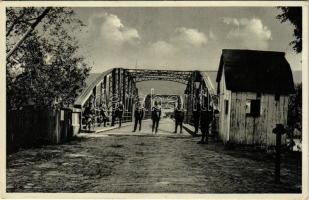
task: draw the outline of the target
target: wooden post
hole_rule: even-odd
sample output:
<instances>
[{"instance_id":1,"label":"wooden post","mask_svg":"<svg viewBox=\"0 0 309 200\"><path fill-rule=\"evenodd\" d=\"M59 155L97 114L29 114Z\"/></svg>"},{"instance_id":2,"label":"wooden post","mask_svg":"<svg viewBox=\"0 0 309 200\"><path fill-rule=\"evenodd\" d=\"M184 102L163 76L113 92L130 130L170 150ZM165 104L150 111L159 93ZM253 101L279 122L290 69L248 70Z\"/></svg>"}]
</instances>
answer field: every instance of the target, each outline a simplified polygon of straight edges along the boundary
<instances>
[{"instance_id":1,"label":"wooden post","mask_svg":"<svg viewBox=\"0 0 309 200\"><path fill-rule=\"evenodd\" d=\"M275 168L275 181L276 183L280 183L280 172L281 156L281 133L277 133L276 136L276 151Z\"/></svg>"},{"instance_id":2,"label":"wooden post","mask_svg":"<svg viewBox=\"0 0 309 200\"><path fill-rule=\"evenodd\" d=\"M276 150L275 167L275 181L276 183L280 183L280 173L281 155L281 134L282 136L285 132L286 134L286 130L282 124L276 124L276 126L273 130L273 133L276 134Z\"/></svg>"}]
</instances>

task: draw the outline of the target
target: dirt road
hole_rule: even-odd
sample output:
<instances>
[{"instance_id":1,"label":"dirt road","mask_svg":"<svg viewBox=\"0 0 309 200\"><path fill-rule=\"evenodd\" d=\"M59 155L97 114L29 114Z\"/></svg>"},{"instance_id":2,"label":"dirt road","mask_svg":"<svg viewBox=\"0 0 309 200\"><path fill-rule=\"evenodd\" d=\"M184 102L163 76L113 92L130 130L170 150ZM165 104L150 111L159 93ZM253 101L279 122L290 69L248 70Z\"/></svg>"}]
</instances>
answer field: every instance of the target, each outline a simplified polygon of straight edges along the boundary
<instances>
[{"instance_id":1,"label":"dirt road","mask_svg":"<svg viewBox=\"0 0 309 200\"><path fill-rule=\"evenodd\" d=\"M132 133L132 126L127 126L120 129L115 129L104 133L83 135L83 137L62 145L51 145L20 151L8 156L7 171L7 192L100 192L104 193L125 192L135 193L141 192L145 193L154 192L199 193L282 193L301 192L301 163L299 158L283 157L282 184L277 185L273 183L273 164L271 156L256 152L250 152L246 150L226 150L222 144L212 143L208 145L197 144L198 138L194 138L186 132L182 134L173 134L173 122L169 120L162 120L158 135L151 134L149 121L144 122L142 132Z\"/></svg>"}]
</instances>

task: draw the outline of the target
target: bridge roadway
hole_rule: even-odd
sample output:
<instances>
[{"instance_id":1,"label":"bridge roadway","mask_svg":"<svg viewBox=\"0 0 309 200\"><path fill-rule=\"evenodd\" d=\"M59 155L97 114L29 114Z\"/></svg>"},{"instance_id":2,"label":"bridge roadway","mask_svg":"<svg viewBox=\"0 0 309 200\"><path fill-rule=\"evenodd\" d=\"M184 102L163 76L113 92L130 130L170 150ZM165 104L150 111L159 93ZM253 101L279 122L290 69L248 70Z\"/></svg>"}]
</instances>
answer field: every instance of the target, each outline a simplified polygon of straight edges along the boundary
<instances>
[{"instance_id":1,"label":"bridge roadway","mask_svg":"<svg viewBox=\"0 0 309 200\"><path fill-rule=\"evenodd\" d=\"M283 184L277 185L273 183L272 171L273 166L272 162L261 154L246 151L226 150L221 144L212 142L208 145L197 144L199 137L193 137L184 131L184 134L173 134L174 125L170 119L163 119L160 125L159 132L156 136L151 133L151 121L144 121L142 132L132 133L132 125L109 131L86 137L78 138L70 142L60 145L51 145L25 150L9 155L7 167L7 192L81 192L120 193L124 192L135 193L158 193L238 193L247 192L251 193L260 192L295 192L300 191L299 184L301 180L301 170L293 166L283 167L282 172L282 177Z\"/></svg>"}]
</instances>

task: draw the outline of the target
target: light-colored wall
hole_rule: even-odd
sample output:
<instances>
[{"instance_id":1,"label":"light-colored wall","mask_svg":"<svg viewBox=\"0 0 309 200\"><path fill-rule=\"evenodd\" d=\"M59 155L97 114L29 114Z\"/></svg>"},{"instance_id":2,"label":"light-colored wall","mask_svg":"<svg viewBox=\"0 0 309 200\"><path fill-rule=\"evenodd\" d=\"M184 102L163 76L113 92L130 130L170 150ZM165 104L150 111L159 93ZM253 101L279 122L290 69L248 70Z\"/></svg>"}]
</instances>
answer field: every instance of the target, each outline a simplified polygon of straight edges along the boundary
<instances>
[{"instance_id":1,"label":"light-colored wall","mask_svg":"<svg viewBox=\"0 0 309 200\"><path fill-rule=\"evenodd\" d=\"M249 92L232 92L231 97L231 109L230 136L230 140L236 143L247 144L275 145L276 139L275 134L272 133L273 128L275 128L276 124L282 124L287 125L288 99L290 98L287 96L280 96L279 102L275 100L275 94L261 94L261 109L259 117L254 117L246 115L246 100L257 99L257 94ZM284 134L282 141L284 144L285 140L285 136Z\"/></svg>"},{"instance_id":2,"label":"light-colored wall","mask_svg":"<svg viewBox=\"0 0 309 200\"><path fill-rule=\"evenodd\" d=\"M229 139L230 124L230 120L231 98L231 91L227 90L226 87L224 72L223 70L222 75L223 73L221 81L218 87L220 88L220 92L219 96L220 100L219 106L220 110L219 123L219 135L223 142L227 142ZM225 100L228 100L229 104L228 109L229 109L227 114L226 115L225 106Z\"/></svg>"}]
</instances>

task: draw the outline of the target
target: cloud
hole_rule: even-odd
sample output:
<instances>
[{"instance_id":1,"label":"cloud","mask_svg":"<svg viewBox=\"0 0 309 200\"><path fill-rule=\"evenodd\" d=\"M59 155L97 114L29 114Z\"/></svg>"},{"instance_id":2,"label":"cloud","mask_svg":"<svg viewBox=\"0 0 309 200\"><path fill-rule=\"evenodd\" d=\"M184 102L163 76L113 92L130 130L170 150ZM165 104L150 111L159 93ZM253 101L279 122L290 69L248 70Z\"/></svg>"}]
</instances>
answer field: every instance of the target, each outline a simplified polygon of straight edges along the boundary
<instances>
[{"instance_id":1,"label":"cloud","mask_svg":"<svg viewBox=\"0 0 309 200\"><path fill-rule=\"evenodd\" d=\"M89 20L90 28L93 32L97 32L99 38L95 38L102 40L105 44L116 45L120 46L124 44L134 44L138 43L141 38L137 30L131 27L125 26L119 18L118 16L111 14L107 13L103 13L101 14L93 15Z\"/></svg>"},{"instance_id":2,"label":"cloud","mask_svg":"<svg viewBox=\"0 0 309 200\"><path fill-rule=\"evenodd\" d=\"M159 40L154 42L148 43L144 56L139 56L142 58L141 61L144 65L153 65L154 62L157 67L162 67L163 70L167 66L171 69L179 69L180 65L184 69L189 69L192 67L192 63L202 66L205 62L205 52L208 46L209 37L204 33L196 29L183 27L176 28L167 35L164 40Z\"/></svg>"},{"instance_id":3,"label":"cloud","mask_svg":"<svg viewBox=\"0 0 309 200\"><path fill-rule=\"evenodd\" d=\"M214 41L217 41L218 39L218 38L211 29L209 32L209 38Z\"/></svg>"},{"instance_id":4,"label":"cloud","mask_svg":"<svg viewBox=\"0 0 309 200\"><path fill-rule=\"evenodd\" d=\"M152 52L150 53L161 54L165 55L167 56L172 54L176 52L177 51L176 47L169 43L164 41L158 41L150 45L150 49Z\"/></svg>"},{"instance_id":5,"label":"cloud","mask_svg":"<svg viewBox=\"0 0 309 200\"><path fill-rule=\"evenodd\" d=\"M206 44L208 40L208 39L205 34L201 32L196 29L192 29L183 27L179 28L177 28L174 33L173 37L170 38L170 42L174 44L175 45L182 45L187 46L200 47Z\"/></svg>"},{"instance_id":6,"label":"cloud","mask_svg":"<svg viewBox=\"0 0 309 200\"><path fill-rule=\"evenodd\" d=\"M236 19L238 18L223 18L223 23L233 26L233 28L227 33L227 37L229 40L233 40L238 41L241 46L241 47L254 49L268 49L269 44L268 43L272 38L271 32L269 28L263 24L261 20L257 18L248 19L246 18Z\"/></svg>"},{"instance_id":7,"label":"cloud","mask_svg":"<svg viewBox=\"0 0 309 200\"><path fill-rule=\"evenodd\" d=\"M170 56L173 54L178 54L184 52L191 51L196 49L200 49L202 47L207 44L208 40L207 36L203 33L195 29L186 28L184 27L179 27L181 28L176 28L166 41L162 40L152 43L151 43L149 48L150 52L160 56Z\"/></svg>"},{"instance_id":8,"label":"cloud","mask_svg":"<svg viewBox=\"0 0 309 200\"><path fill-rule=\"evenodd\" d=\"M199 30L193 28L181 27L175 28L161 39L152 41L145 38L141 38L139 33L135 27L131 27L125 23L122 19L115 15L107 13L99 13L91 16L88 20L88 33L87 38L84 39L84 45L89 46L88 51L84 53L89 57L86 59L91 59L95 60L94 65L103 66L99 68L103 68L118 66L134 66L136 62L144 67L156 65L163 68L167 66L177 69L181 66L191 66L193 63L201 65L205 62L205 49L207 46L209 38L208 34L204 33Z\"/></svg>"}]
</instances>

